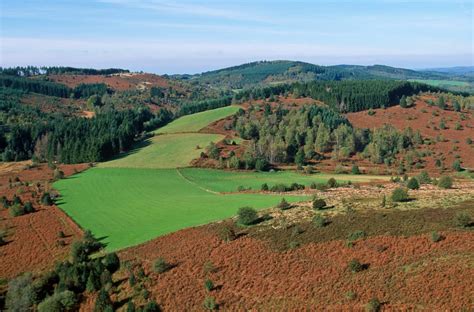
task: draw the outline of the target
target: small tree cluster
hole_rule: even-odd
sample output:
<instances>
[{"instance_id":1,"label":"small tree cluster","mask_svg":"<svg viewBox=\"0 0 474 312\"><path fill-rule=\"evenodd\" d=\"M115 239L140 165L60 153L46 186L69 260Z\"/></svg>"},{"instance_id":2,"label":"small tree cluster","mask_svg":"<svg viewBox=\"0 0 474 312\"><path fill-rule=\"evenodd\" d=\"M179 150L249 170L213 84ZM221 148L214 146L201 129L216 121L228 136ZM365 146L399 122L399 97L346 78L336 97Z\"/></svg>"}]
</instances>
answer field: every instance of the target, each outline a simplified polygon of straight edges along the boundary
<instances>
[{"instance_id":1,"label":"small tree cluster","mask_svg":"<svg viewBox=\"0 0 474 312\"><path fill-rule=\"evenodd\" d=\"M257 222L258 218L258 215L256 210L250 207L240 207L238 211L238 222L243 225L251 225Z\"/></svg>"}]
</instances>

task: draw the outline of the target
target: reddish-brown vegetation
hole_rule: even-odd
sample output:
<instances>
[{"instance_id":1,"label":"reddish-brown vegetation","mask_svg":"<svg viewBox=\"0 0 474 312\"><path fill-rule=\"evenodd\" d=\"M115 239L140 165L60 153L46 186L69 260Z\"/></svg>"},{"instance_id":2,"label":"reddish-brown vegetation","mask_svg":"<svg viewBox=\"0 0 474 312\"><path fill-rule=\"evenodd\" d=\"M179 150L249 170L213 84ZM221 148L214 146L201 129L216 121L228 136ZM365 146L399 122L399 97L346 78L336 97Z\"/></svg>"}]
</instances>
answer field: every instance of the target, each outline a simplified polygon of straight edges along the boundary
<instances>
[{"instance_id":1,"label":"reddish-brown vegetation","mask_svg":"<svg viewBox=\"0 0 474 312\"><path fill-rule=\"evenodd\" d=\"M24 202L31 200L36 211L32 213L17 217L11 217L7 209L0 208L0 229L5 231L7 244L0 247L0 278L11 278L25 271L39 272L54 266L55 261L63 259L68 255L71 242L81 236L82 231L71 219L55 206L44 206L38 201L42 192L49 190L49 182L53 177L53 171L44 164L37 167L29 168L27 162L5 164L0 167L0 194L11 200L15 193ZM77 165L63 165L59 167L68 177L76 171L85 170L88 166L84 164ZM60 230L66 235L63 239L58 236Z\"/></svg>"},{"instance_id":2,"label":"reddish-brown vegetation","mask_svg":"<svg viewBox=\"0 0 474 312\"><path fill-rule=\"evenodd\" d=\"M265 242L248 236L226 243L222 241L206 227L189 229L156 239L148 243L122 252L123 259L133 259L143 262L151 278L146 286L164 310L192 310L200 306L207 295L213 295L222 309L243 310L285 310L324 309L347 310L360 309L373 297L378 297L386 309L398 309L417 308L431 310L456 310L473 307L474 284L467 282L474 279L474 271L471 264L474 251L474 232L443 232L445 239L437 243L431 242L427 235L407 237L382 236L372 237L362 241L351 248L345 246L345 242L340 240L309 244L282 253L271 250ZM177 266L162 274L151 273L151 260L161 256ZM352 273L347 268L347 263L354 258L368 265L368 269L359 273ZM206 293L203 285L207 276L218 286L210 294ZM202 268L210 260L216 268L216 272L206 274ZM354 299L347 298L349 292L356 294Z\"/></svg>"},{"instance_id":3,"label":"reddish-brown vegetation","mask_svg":"<svg viewBox=\"0 0 474 312\"><path fill-rule=\"evenodd\" d=\"M449 109L443 110L435 106L430 106L426 102L429 98L434 99L433 97L423 96L417 100L414 106L410 108L402 108L399 106L395 106L385 109L374 109L375 115L369 116L366 111L347 114L348 119L355 127L362 128L377 128L389 123L400 130L410 127L414 130L419 130L423 137L432 139L433 144L429 145L423 145L422 148L431 150L434 154L428 158L427 168L431 170L435 169L435 160L438 158L445 158L444 163L449 169L454 160L456 155L459 155L465 167L470 168L474 168L474 145L466 143L468 138L474 139L474 130L473 117L472 113L468 111L462 112L467 119L462 120L461 113ZM445 119L446 129L440 129L441 119ZM461 124L461 130L455 130L455 123Z\"/></svg>"}]
</instances>

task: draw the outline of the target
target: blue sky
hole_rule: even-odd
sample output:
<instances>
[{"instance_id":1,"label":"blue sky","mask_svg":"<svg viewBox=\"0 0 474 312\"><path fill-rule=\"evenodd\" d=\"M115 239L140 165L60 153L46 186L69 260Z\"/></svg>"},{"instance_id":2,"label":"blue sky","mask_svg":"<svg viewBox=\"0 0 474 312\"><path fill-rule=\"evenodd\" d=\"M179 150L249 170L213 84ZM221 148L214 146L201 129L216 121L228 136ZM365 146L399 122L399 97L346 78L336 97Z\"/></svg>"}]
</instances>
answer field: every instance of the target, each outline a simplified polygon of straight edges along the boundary
<instances>
[{"instance_id":1,"label":"blue sky","mask_svg":"<svg viewBox=\"0 0 474 312\"><path fill-rule=\"evenodd\" d=\"M98 68L117 67L160 73L194 73L257 60L290 59L325 65L336 64L383 64L411 68L420 68L465 65L473 65L473 1L457 0L342 0L284 1L274 0L216 1L106 0L62 0L2 0L0 6L1 25L0 30L0 66L29 65L61 65Z\"/></svg>"}]
</instances>

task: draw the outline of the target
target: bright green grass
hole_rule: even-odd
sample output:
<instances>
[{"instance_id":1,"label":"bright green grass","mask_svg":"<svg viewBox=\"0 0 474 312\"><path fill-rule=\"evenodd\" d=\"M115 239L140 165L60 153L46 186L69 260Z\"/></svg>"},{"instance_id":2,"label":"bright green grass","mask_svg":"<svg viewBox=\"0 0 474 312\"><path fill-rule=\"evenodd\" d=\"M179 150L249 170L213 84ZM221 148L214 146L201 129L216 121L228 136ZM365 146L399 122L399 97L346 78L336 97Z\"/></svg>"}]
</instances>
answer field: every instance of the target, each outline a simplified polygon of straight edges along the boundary
<instances>
[{"instance_id":1,"label":"bright green grass","mask_svg":"<svg viewBox=\"0 0 474 312\"><path fill-rule=\"evenodd\" d=\"M276 184L281 183L288 185L295 182L300 184L309 185L313 182L320 183L326 183L329 178L333 177L339 182L349 181L356 182L364 182L378 180L388 180L389 177L364 175L332 174L316 174L306 175L291 171L263 172L236 172L219 170L192 168L179 169L183 176L207 189L219 192L235 192L239 186L249 187L255 190L260 190L262 184L267 183L270 187Z\"/></svg>"},{"instance_id":2,"label":"bright green grass","mask_svg":"<svg viewBox=\"0 0 474 312\"><path fill-rule=\"evenodd\" d=\"M155 133L166 133L164 134L173 133L192 132L196 132L213 122L222 119L235 113L239 110L239 106L228 106L224 107L184 116L155 131Z\"/></svg>"},{"instance_id":3,"label":"bright green grass","mask_svg":"<svg viewBox=\"0 0 474 312\"><path fill-rule=\"evenodd\" d=\"M454 86L458 87L469 86L469 83L464 81L443 80L432 80L412 79L408 81L413 81L423 83L434 86L438 87L443 86Z\"/></svg>"},{"instance_id":4,"label":"bright green grass","mask_svg":"<svg viewBox=\"0 0 474 312\"><path fill-rule=\"evenodd\" d=\"M205 148L211 142L217 142L223 139L224 135L214 134L190 133L182 133L178 134L156 135L148 141L149 145L135 150L123 157L114 160L99 164L99 167L132 168L175 168L188 166L193 159L198 158Z\"/></svg>"},{"instance_id":5,"label":"bright green grass","mask_svg":"<svg viewBox=\"0 0 474 312\"><path fill-rule=\"evenodd\" d=\"M136 169L114 168L94 168L84 172L56 182L53 186L62 194L58 205L83 228L91 230L94 235L99 238L104 238L108 250L115 250L141 243L161 235L185 228L231 217L235 215L239 207L250 206L259 209L274 206L281 200L281 196L254 194L240 194L224 195L207 192L180 176L176 169ZM307 199L307 197L285 196L288 201L295 201Z\"/></svg>"}]
</instances>

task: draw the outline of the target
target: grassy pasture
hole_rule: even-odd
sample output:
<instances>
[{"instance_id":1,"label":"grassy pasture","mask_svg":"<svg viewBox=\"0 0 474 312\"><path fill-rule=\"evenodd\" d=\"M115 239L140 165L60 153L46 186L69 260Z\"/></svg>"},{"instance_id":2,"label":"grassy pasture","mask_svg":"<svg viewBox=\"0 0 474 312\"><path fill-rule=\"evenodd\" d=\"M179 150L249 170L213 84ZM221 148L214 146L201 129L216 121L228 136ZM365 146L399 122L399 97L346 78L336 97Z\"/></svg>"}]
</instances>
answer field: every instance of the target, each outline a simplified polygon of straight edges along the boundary
<instances>
[{"instance_id":1,"label":"grassy pasture","mask_svg":"<svg viewBox=\"0 0 474 312\"><path fill-rule=\"evenodd\" d=\"M57 204L80 225L86 229L90 229L97 237L102 238L107 245L108 250L114 250L142 243L155 237L188 227L195 226L235 216L238 208L247 205L259 209L274 206L281 200L281 196L275 195L249 194L233 194L225 195L208 192L191 182L183 178L176 169L137 169L115 168L94 168L84 172L56 182L54 186L62 196ZM308 198L301 196L284 196L288 201L298 201Z\"/></svg>"},{"instance_id":2,"label":"grassy pasture","mask_svg":"<svg viewBox=\"0 0 474 312\"><path fill-rule=\"evenodd\" d=\"M224 136L217 134L187 133L182 133L178 134L156 135L153 138L149 139L146 146L135 150L117 159L99 164L99 167L110 168L152 168L156 169L163 168L175 168L188 166L193 159L198 158L200 154L210 142L217 142L223 139ZM197 146L201 147L198 150Z\"/></svg>"},{"instance_id":3,"label":"grassy pasture","mask_svg":"<svg viewBox=\"0 0 474 312\"><path fill-rule=\"evenodd\" d=\"M434 86L439 87L445 86L449 86L462 87L469 86L469 83L464 81L444 80L434 80L426 79L428 80L418 79L410 79L410 81L418 82L423 83Z\"/></svg>"},{"instance_id":4,"label":"grassy pasture","mask_svg":"<svg viewBox=\"0 0 474 312\"><path fill-rule=\"evenodd\" d=\"M179 169L183 176L192 181L208 189L218 192L235 192L239 186L249 187L258 191L263 183L267 183L270 187L278 183L289 184L296 182L300 184L309 185L313 182L320 183L326 183L329 178L333 177L339 182L351 181L354 182L365 182L379 180L388 180L388 177L365 175L331 174L318 173L309 175L299 173L292 171L262 172L235 172L219 170L192 168Z\"/></svg>"},{"instance_id":5,"label":"grassy pasture","mask_svg":"<svg viewBox=\"0 0 474 312\"><path fill-rule=\"evenodd\" d=\"M222 119L235 113L239 110L239 106L227 106L190 115L187 115L182 117L155 131L155 133L162 134L176 133L189 132L196 132L213 122Z\"/></svg>"}]
</instances>

